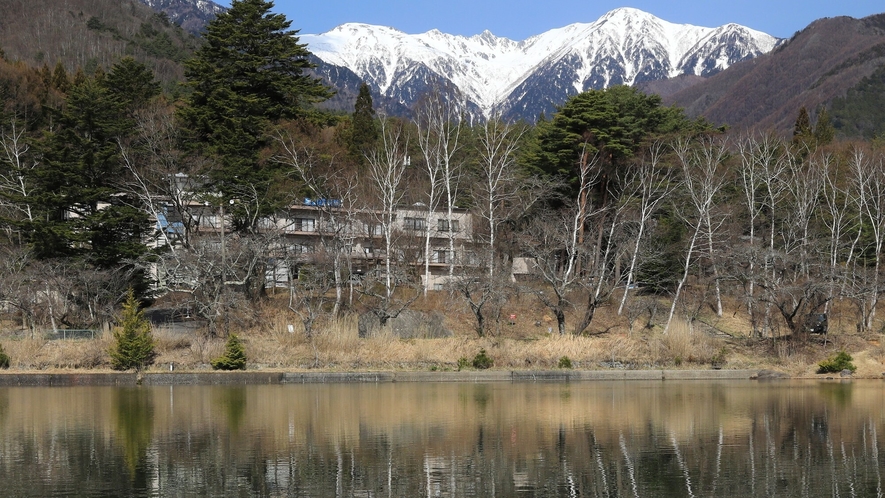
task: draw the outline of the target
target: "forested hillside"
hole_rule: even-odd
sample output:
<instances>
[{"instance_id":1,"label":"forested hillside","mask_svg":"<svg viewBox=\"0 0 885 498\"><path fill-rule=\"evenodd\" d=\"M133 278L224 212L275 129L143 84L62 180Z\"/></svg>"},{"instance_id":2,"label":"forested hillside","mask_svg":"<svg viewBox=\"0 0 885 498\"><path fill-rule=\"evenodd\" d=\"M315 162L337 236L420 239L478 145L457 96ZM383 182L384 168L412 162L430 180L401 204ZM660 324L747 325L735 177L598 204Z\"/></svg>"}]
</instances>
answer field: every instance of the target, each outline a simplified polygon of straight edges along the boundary
<instances>
[{"instance_id":1,"label":"forested hillside","mask_svg":"<svg viewBox=\"0 0 885 498\"><path fill-rule=\"evenodd\" d=\"M52 70L59 62L66 71L73 74L79 67L91 74L98 66L106 69L125 56L130 56L147 65L166 87L183 80L183 61L191 55L199 42L195 37L171 22L166 16L135 0L0 0L0 46L7 60L14 61L19 60L36 67L47 66Z\"/></svg>"},{"instance_id":2,"label":"forested hillside","mask_svg":"<svg viewBox=\"0 0 885 498\"><path fill-rule=\"evenodd\" d=\"M870 91L870 80L881 80L881 68L885 66L885 13L861 19L838 17L818 20L799 32L773 52L736 65L721 73L674 93L665 90L667 102L684 107L690 116L702 116L714 123L739 128L774 129L784 133L791 131L798 107L804 106L813 112L822 107L828 107L837 99L844 98L851 89L854 101L860 93L866 93L864 100L877 98ZM852 116L863 122L875 121L876 108L856 106ZM864 131L840 122L840 131L850 137ZM873 124L865 124L863 129L868 131ZM653 88L662 89L667 85L663 83Z\"/></svg>"},{"instance_id":3,"label":"forested hillside","mask_svg":"<svg viewBox=\"0 0 885 498\"><path fill-rule=\"evenodd\" d=\"M872 74L862 80L848 91L846 95L835 99L831 105L831 113L834 125L841 134L851 137L861 137L868 140L878 137L885 137L885 64ZM885 43L881 47L885 52Z\"/></svg>"}]
</instances>

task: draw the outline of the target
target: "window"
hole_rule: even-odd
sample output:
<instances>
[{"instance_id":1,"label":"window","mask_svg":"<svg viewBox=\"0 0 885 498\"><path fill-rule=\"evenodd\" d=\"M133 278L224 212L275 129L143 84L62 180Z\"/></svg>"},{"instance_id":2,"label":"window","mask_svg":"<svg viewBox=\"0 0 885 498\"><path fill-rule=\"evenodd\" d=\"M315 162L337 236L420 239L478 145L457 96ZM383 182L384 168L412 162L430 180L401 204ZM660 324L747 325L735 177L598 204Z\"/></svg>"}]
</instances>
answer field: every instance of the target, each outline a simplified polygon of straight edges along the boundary
<instances>
[{"instance_id":1,"label":"window","mask_svg":"<svg viewBox=\"0 0 885 498\"><path fill-rule=\"evenodd\" d=\"M316 230L315 219L311 218L293 218L292 229L293 231L304 232L313 232Z\"/></svg>"},{"instance_id":2,"label":"window","mask_svg":"<svg viewBox=\"0 0 885 498\"><path fill-rule=\"evenodd\" d=\"M438 219L438 232L448 232L450 231L455 232L459 232L459 220Z\"/></svg>"},{"instance_id":3,"label":"window","mask_svg":"<svg viewBox=\"0 0 885 498\"><path fill-rule=\"evenodd\" d=\"M201 227L212 228L210 229L215 229L219 228L219 223L220 217L213 215L205 215L200 218L200 223Z\"/></svg>"},{"instance_id":4,"label":"window","mask_svg":"<svg viewBox=\"0 0 885 498\"><path fill-rule=\"evenodd\" d=\"M383 225L376 223L367 224L368 232L368 236L383 236Z\"/></svg>"},{"instance_id":5,"label":"window","mask_svg":"<svg viewBox=\"0 0 885 498\"><path fill-rule=\"evenodd\" d=\"M268 218L262 218L258 220L258 225L260 229L267 230L271 230L277 228L275 220Z\"/></svg>"},{"instance_id":6,"label":"window","mask_svg":"<svg viewBox=\"0 0 885 498\"><path fill-rule=\"evenodd\" d=\"M406 230L424 230L426 227L426 220L423 218L412 218L406 217L403 221L403 228Z\"/></svg>"},{"instance_id":7,"label":"window","mask_svg":"<svg viewBox=\"0 0 885 498\"><path fill-rule=\"evenodd\" d=\"M440 283L437 283L433 284L433 290L436 291L443 291L444 289L444 285Z\"/></svg>"},{"instance_id":8,"label":"window","mask_svg":"<svg viewBox=\"0 0 885 498\"><path fill-rule=\"evenodd\" d=\"M445 264L449 264L454 263L454 253L447 250L435 250L433 254L433 258L432 262L436 263Z\"/></svg>"}]
</instances>

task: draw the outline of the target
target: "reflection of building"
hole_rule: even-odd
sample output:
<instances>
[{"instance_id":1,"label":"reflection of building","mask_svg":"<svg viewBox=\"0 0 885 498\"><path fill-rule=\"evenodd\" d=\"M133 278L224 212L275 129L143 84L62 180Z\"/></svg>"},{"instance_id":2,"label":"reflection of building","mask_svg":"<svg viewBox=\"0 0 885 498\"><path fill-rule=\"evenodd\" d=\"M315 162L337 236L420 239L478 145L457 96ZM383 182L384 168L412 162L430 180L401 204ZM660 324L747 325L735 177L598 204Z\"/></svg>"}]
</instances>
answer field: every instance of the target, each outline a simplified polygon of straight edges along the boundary
<instances>
[{"instance_id":1,"label":"reflection of building","mask_svg":"<svg viewBox=\"0 0 885 498\"><path fill-rule=\"evenodd\" d=\"M267 249L267 261L266 286L288 287L288 279L298 275L298 266L304 263L330 259L333 254L343 255L352 279L361 279L370 272L379 272L386 260L384 233L379 211L349 208L337 200L306 199L301 203L291 206L273 216L259 220L258 229L275 241ZM421 205L398 208L395 213L391 248L395 251L390 260L401 269L407 265L411 274L420 277L423 285L426 235L430 235L429 267L430 271L429 289L441 290L447 280L450 268L461 264L472 239L472 216L465 209L454 209L451 216L445 210L430 212ZM191 235L200 234L218 236L226 232L230 238L231 228L229 216L225 215L223 207L194 203L189 207L192 220ZM177 238L183 235L185 226L181 215L167 211L157 214L157 227L153 243L155 247L176 244Z\"/></svg>"}]
</instances>

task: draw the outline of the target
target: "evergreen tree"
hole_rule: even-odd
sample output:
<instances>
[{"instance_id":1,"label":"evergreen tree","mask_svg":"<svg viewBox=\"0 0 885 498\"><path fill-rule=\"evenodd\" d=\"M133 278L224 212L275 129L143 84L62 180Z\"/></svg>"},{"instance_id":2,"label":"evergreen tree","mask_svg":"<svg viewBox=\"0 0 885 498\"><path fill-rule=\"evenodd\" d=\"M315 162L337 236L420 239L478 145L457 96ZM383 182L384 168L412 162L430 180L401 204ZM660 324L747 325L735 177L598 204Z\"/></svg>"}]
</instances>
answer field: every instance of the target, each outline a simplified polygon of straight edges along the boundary
<instances>
[{"instance_id":1,"label":"evergreen tree","mask_svg":"<svg viewBox=\"0 0 885 498\"><path fill-rule=\"evenodd\" d=\"M352 115L351 126L351 135L349 145L349 151L352 157L359 161L363 160L366 151L370 150L376 144L378 137L378 130L375 118L375 111L373 107L373 102L369 87L364 81L360 87L358 96L355 102L355 109Z\"/></svg>"},{"instance_id":2,"label":"evergreen tree","mask_svg":"<svg viewBox=\"0 0 885 498\"><path fill-rule=\"evenodd\" d=\"M61 61L58 61L53 71L51 85L55 88L61 92L65 93L69 89L70 83L67 73Z\"/></svg>"},{"instance_id":3,"label":"evergreen tree","mask_svg":"<svg viewBox=\"0 0 885 498\"><path fill-rule=\"evenodd\" d=\"M600 191L605 192L607 179L630 158L639 147L653 136L682 131L710 129L704 121L692 121L686 118L680 108L662 106L660 97L656 95L647 95L632 87L616 86L601 90L591 90L572 97L562 106L551 120L538 122L539 149L538 153L539 169L550 175L562 175L568 178L574 178L577 167L582 158L588 160L597 155L606 172L601 179Z\"/></svg>"},{"instance_id":4,"label":"evergreen tree","mask_svg":"<svg viewBox=\"0 0 885 498\"><path fill-rule=\"evenodd\" d=\"M110 95L116 99L121 108L130 115L136 110L142 107L161 93L160 85L154 78L152 71L143 64L136 61L131 57L125 57L113 66L103 82Z\"/></svg>"},{"instance_id":5,"label":"evergreen tree","mask_svg":"<svg viewBox=\"0 0 885 498\"><path fill-rule=\"evenodd\" d=\"M57 128L47 136L42 144L43 161L32 171L37 215L23 229L39 258L81 257L88 263L102 269L115 268L125 261L135 259L147 250L141 239L149 226L147 215L136 207L137 203L119 191L125 177L125 170L120 156L118 140L128 132L129 125L118 101L109 94L105 87L88 79L71 89L65 109L59 118Z\"/></svg>"},{"instance_id":6,"label":"evergreen tree","mask_svg":"<svg viewBox=\"0 0 885 498\"><path fill-rule=\"evenodd\" d=\"M78 67L72 79L72 85L77 86L81 85L87 81L87 77L85 72L82 67Z\"/></svg>"},{"instance_id":7,"label":"evergreen tree","mask_svg":"<svg viewBox=\"0 0 885 498\"><path fill-rule=\"evenodd\" d=\"M835 137L835 129L831 121L829 113L825 107L821 107L814 127L813 134L817 146L823 146L832 142Z\"/></svg>"},{"instance_id":8,"label":"evergreen tree","mask_svg":"<svg viewBox=\"0 0 885 498\"><path fill-rule=\"evenodd\" d=\"M234 334L230 334L225 346L225 351L223 355L211 361L212 368L216 370L246 370L246 358L245 349L239 338Z\"/></svg>"},{"instance_id":9,"label":"evergreen tree","mask_svg":"<svg viewBox=\"0 0 885 498\"><path fill-rule=\"evenodd\" d=\"M233 0L230 10L217 16L207 27L204 36L205 42L192 59L187 62L185 74L192 92L187 106L181 110L180 116L204 151L216 157L220 166L210 172L215 188L227 199L242 197L245 192L269 192L280 177L281 171L259 161L259 153L269 142L268 127L281 120L301 118L308 115L312 104L327 99L332 93L318 80L304 71L312 67L306 45L300 44L284 15L271 13L274 3L263 0ZM274 198L264 196L259 214L265 214L273 209ZM244 221L240 215L236 225L242 227ZM235 217L242 214L234 211Z\"/></svg>"},{"instance_id":10,"label":"evergreen tree","mask_svg":"<svg viewBox=\"0 0 885 498\"><path fill-rule=\"evenodd\" d=\"M811 119L806 107L802 105L794 125L792 143L794 147L804 144L810 146L810 142L813 138L813 132Z\"/></svg>"},{"instance_id":11,"label":"evergreen tree","mask_svg":"<svg viewBox=\"0 0 885 498\"><path fill-rule=\"evenodd\" d=\"M114 332L114 343L109 351L112 367L116 370L141 369L153 363L156 355L155 350L155 343L151 331L151 325L145 318L135 298L134 292L130 287L123 309L122 323Z\"/></svg>"},{"instance_id":12,"label":"evergreen tree","mask_svg":"<svg viewBox=\"0 0 885 498\"><path fill-rule=\"evenodd\" d=\"M52 87L52 72L45 62L39 70L39 76L44 86L48 88Z\"/></svg>"}]
</instances>

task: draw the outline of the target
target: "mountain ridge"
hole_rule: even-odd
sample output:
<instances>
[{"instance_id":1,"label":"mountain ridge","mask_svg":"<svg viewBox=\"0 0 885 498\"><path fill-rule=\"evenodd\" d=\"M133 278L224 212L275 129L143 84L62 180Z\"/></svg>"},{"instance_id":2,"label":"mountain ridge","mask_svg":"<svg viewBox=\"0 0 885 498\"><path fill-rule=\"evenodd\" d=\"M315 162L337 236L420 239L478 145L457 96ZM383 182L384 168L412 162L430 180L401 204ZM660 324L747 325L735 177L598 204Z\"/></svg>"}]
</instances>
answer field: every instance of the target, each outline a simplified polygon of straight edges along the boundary
<instances>
[{"instance_id":1,"label":"mountain ridge","mask_svg":"<svg viewBox=\"0 0 885 498\"><path fill-rule=\"evenodd\" d=\"M437 86L457 88L466 100L465 107L485 118L495 115L533 120L543 112L551 112L569 96L588 89L634 83L686 74L712 75L735 63L771 51L781 40L735 23L714 28L670 23L638 9L620 8L607 13L592 23L575 23L518 41L496 36L488 31L472 36L450 35L434 30L412 36L393 28L356 23L343 24L323 34L298 36L319 61L318 73L328 77L331 66L348 70L359 79L367 82L378 96L400 102L406 108L411 107L426 88ZM545 86L555 91L547 95L542 91ZM336 79L329 79L333 87L338 87Z\"/></svg>"},{"instance_id":2,"label":"mountain ridge","mask_svg":"<svg viewBox=\"0 0 885 498\"><path fill-rule=\"evenodd\" d=\"M801 106L813 113L845 94L863 79L885 65L885 13L860 19L843 16L816 20L770 53L735 65L729 69L697 83L673 92L666 90L667 84L646 86L646 90L663 90L665 103L684 107L689 116L702 116L712 122L742 129L759 128L790 132Z\"/></svg>"},{"instance_id":3,"label":"mountain ridge","mask_svg":"<svg viewBox=\"0 0 885 498\"><path fill-rule=\"evenodd\" d=\"M200 34L207 24L220 13L227 11L227 8L220 5L210 0L138 0L142 3L157 11L165 13L171 21L179 25L185 30L193 34Z\"/></svg>"}]
</instances>

